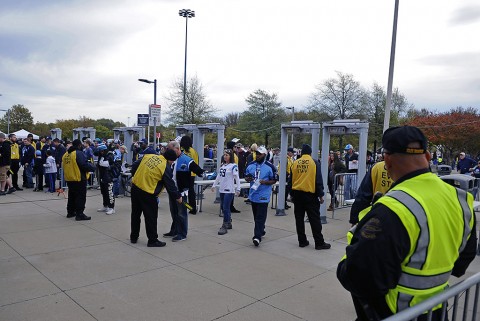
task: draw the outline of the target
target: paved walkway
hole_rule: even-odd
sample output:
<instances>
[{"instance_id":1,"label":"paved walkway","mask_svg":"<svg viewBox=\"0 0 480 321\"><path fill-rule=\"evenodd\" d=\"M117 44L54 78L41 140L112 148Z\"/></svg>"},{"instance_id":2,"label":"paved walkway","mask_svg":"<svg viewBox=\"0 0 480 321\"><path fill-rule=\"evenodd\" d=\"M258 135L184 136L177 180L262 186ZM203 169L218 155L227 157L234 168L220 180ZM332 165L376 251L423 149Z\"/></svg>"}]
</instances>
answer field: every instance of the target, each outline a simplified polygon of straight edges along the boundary
<instances>
[{"instance_id":1,"label":"paved walkway","mask_svg":"<svg viewBox=\"0 0 480 321\"><path fill-rule=\"evenodd\" d=\"M269 210L265 239L257 249L251 242L253 230L251 208L240 199L235 199L235 205L242 213L233 215L233 229L223 236L216 235L222 221L218 214L218 205L213 203L213 193L207 192L202 213L189 216L188 241L172 243L169 239L165 248L148 248L143 225L138 244L130 244L130 198L117 199L116 214L108 216L95 210L101 206L100 190L88 190L86 214L93 216L91 221L79 222L66 218L66 200L60 196L26 190L0 197L0 320L204 320L351 320L356 317L349 295L336 280L335 271L345 247L345 233L349 227L347 208L337 211L334 219L329 219L323 230L326 240L332 243L332 249L325 251L315 251L310 233L311 246L299 249L296 237L293 210L288 210L289 216L276 217L273 210ZM167 232L171 222L166 195L161 198L158 225L159 234ZM467 277L479 271L480 266L478 257L468 270Z\"/></svg>"}]
</instances>

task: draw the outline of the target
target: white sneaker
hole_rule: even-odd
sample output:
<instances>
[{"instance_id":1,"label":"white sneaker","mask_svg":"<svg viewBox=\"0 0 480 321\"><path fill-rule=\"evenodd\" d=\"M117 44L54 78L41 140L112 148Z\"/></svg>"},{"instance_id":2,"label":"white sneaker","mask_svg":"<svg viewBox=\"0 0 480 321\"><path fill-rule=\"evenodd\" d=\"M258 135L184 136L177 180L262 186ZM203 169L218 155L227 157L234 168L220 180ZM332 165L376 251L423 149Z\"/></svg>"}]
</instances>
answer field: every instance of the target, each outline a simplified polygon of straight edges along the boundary
<instances>
[{"instance_id":1,"label":"white sneaker","mask_svg":"<svg viewBox=\"0 0 480 321\"><path fill-rule=\"evenodd\" d=\"M97 212L107 212L109 208L108 207L104 207L104 208L97 209Z\"/></svg>"},{"instance_id":2,"label":"white sneaker","mask_svg":"<svg viewBox=\"0 0 480 321\"><path fill-rule=\"evenodd\" d=\"M115 212L114 208L108 208L106 212L107 215L115 214Z\"/></svg>"}]
</instances>

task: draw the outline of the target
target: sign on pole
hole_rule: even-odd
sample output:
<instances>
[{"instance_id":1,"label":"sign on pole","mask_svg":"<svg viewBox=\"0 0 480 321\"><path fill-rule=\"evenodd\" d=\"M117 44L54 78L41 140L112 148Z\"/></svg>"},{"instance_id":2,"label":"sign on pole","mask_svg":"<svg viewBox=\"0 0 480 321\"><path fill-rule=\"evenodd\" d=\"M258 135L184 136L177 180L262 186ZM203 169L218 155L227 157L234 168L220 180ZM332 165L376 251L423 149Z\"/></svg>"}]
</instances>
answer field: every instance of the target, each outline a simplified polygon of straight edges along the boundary
<instances>
[{"instance_id":1,"label":"sign on pole","mask_svg":"<svg viewBox=\"0 0 480 321\"><path fill-rule=\"evenodd\" d=\"M161 122L161 105L150 104L149 107L150 121L150 126L160 126ZM155 125L154 123L154 118L156 123Z\"/></svg>"},{"instance_id":2,"label":"sign on pole","mask_svg":"<svg viewBox=\"0 0 480 321\"><path fill-rule=\"evenodd\" d=\"M137 114L137 126L148 126L149 124L149 115L147 114Z\"/></svg>"}]
</instances>

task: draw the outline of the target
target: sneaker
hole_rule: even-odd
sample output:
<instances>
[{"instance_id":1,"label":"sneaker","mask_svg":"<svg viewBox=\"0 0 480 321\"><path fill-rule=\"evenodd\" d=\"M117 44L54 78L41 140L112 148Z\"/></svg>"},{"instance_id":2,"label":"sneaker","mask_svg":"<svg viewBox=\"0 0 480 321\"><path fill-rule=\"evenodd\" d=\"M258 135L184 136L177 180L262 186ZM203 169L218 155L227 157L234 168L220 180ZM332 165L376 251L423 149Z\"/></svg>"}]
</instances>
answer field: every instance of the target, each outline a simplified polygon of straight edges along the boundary
<instances>
[{"instance_id":1,"label":"sneaker","mask_svg":"<svg viewBox=\"0 0 480 321\"><path fill-rule=\"evenodd\" d=\"M168 238L172 238L176 236L177 235L172 232L167 232L169 233L165 233L164 232L163 237Z\"/></svg>"},{"instance_id":2,"label":"sneaker","mask_svg":"<svg viewBox=\"0 0 480 321\"><path fill-rule=\"evenodd\" d=\"M218 235L223 235L227 233L228 233L227 226L226 228L226 223L224 223L218 231Z\"/></svg>"},{"instance_id":3,"label":"sneaker","mask_svg":"<svg viewBox=\"0 0 480 321\"><path fill-rule=\"evenodd\" d=\"M331 244L324 242L323 244L317 245L315 247L316 250L320 250L329 249L331 248Z\"/></svg>"},{"instance_id":4,"label":"sneaker","mask_svg":"<svg viewBox=\"0 0 480 321\"><path fill-rule=\"evenodd\" d=\"M7 192L6 193L6 194L10 194L16 191L16 189L12 187L13 188L9 188Z\"/></svg>"},{"instance_id":5,"label":"sneaker","mask_svg":"<svg viewBox=\"0 0 480 321\"><path fill-rule=\"evenodd\" d=\"M109 208L108 207L104 207L96 210L98 211L96 212L107 212Z\"/></svg>"},{"instance_id":6,"label":"sneaker","mask_svg":"<svg viewBox=\"0 0 480 321\"><path fill-rule=\"evenodd\" d=\"M82 213L83 214L78 215L77 214L75 219L76 221L91 220L91 217L87 216L86 215Z\"/></svg>"},{"instance_id":7,"label":"sneaker","mask_svg":"<svg viewBox=\"0 0 480 321\"><path fill-rule=\"evenodd\" d=\"M304 247L308 246L309 245L309 241L307 239L307 241L299 243L299 247L303 248Z\"/></svg>"},{"instance_id":8,"label":"sneaker","mask_svg":"<svg viewBox=\"0 0 480 321\"><path fill-rule=\"evenodd\" d=\"M108 209L105 213L108 215L115 214L115 209L113 208L108 208Z\"/></svg>"},{"instance_id":9,"label":"sneaker","mask_svg":"<svg viewBox=\"0 0 480 321\"><path fill-rule=\"evenodd\" d=\"M0 191L0 195L2 196L7 194L3 191Z\"/></svg>"},{"instance_id":10,"label":"sneaker","mask_svg":"<svg viewBox=\"0 0 480 321\"><path fill-rule=\"evenodd\" d=\"M147 247L162 247L166 246L166 243L161 241L157 239L158 240L156 240L152 242L149 241L147 244Z\"/></svg>"},{"instance_id":11,"label":"sneaker","mask_svg":"<svg viewBox=\"0 0 480 321\"><path fill-rule=\"evenodd\" d=\"M174 242L184 241L188 238L178 235L176 235L176 236L172 238L173 243Z\"/></svg>"},{"instance_id":12,"label":"sneaker","mask_svg":"<svg viewBox=\"0 0 480 321\"><path fill-rule=\"evenodd\" d=\"M286 204L285 205L285 209L289 209L292 207L290 205Z\"/></svg>"},{"instance_id":13,"label":"sneaker","mask_svg":"<svg viewBox=\"0 0 480 321\"><path fill-rule=\"evenodd\" d=\"M229 223L223 223L225 224L227 229L232 229L232 222L227 222Z\"/></svg>"},{"instance_id":14,"label":"sneaker","mask_svg":"<svg viewBox=\"0 0 480 321\"><path fill-rule=\"evenodd\" d=\"M254 245L257 247L258 247L261 241L259 239L255 238L253 238L253 241L252 239Z\"/></svg>"}]
</instances>

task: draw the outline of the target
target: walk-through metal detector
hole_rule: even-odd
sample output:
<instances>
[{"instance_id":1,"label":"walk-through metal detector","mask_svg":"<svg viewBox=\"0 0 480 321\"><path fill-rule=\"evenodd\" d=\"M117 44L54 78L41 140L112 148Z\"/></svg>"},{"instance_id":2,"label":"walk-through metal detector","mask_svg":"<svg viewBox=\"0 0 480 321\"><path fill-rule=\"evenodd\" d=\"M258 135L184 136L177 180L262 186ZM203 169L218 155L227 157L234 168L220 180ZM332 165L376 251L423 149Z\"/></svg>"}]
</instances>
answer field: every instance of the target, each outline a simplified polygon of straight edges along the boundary
<instances>
[{"instance_id":1,"label":"walk-through metal detector","mask_svg":"<svg viewBox=\"0 0 480 321\"><path fill-rule=\"evenodd\" d=\"M176 136L181 136L189 133L193 133L193 139L192 144L193 148L197 151L199 158L199 166L203 169L204 161L204 155L203 151L204 145L204 138L206 133L217 133L217 172L221 165L221 157L223 156L224 146L224 140L225 126L218 123L207 123L198 125L194 124L190 124L182 125L176 127Z\"/></svg>"},{"instance_id":2,"label":"walk-through metal detector","mask_svg":"<svg viewBox=\"0 0 480 321\"><path fill-rule=\"evenodd\" d=\"M126 156L126 161L128 164L132 164L133 157L132 146L134 142L134 137L137 133L139 140L145 138L145 127L135 126L137 127L118 127L113 129L114 135L114 140L120 140L121 134L123 134L123 144L128 148L128 152Z\"/></svg>"},{"instance_id":3,"label":"walk-through metal detector","mask_svg":"<svg viewBox=\"0 0 480 321\"><path fill-rule=\"evenodd\" d=\"M217 148L216 167L217 173L221 166L221 159L223 155L224 149L224 140L225 126L218 123L207 123L198 125L192 124L182 125L176 127L176 135L179 136L191 133L193 134L193 140L192 144L193 148L197 151L199 158L199 166L203 169L204 161L204 155L203 151L204 145L204 137L206 133L217 133ZM216 197L214 203L220 203L220 194L217 188Z\"/></svg>"},{"instance_id":4,"label":"walk-through metal detector","mask_svg":"<svg viewBox=\"0 0 480 321\"><path fill-rule=\"evenodd\" d=\"M288 134L311 134L312 140L311 139L312 154L312 158L317 158L318 152L320 129L320 124L312 121L293 121L289 123L281 124L281 147L280 158L279 189L276 213L278 215L285 215L285 202L286 178L286 169Z\"/></svg>"},{"instance_id":5,"label":"walk-through metal detector","mask_svg":"<svg viewBox=\"0 0 480 321\"><path fill-rule=\"evenodd\" d=\"M359 135L359 145L358 149L359 153L358 160L358 170L357 189L366 173L366 166L367 144L369 123L365 121L361 121L358 119L344 119L342 120L335 120L331 122L326 122L322 123L323 130L321 160L322 159L321 167L325 193L328 192L327 184L328 176L328 160L330 148L330 137L333 135ZM320 209L320 214L322 223L327 223L326 218L326 202L323 203Z\"/></svg>"},{"instance_id":6,"label":"walk-through metal detector","mask_svg":"<svg viewBox=\"0 0 480 321\"><path fill-rule=\"evenodd\" d=\"M59 128L54 128L50 130L50 137L51 135L52 139L54 139L59 138L57 139L62 140L62 130Z\"/></svg>"},{"instance_id":7,"label":"walk-through metal detector","mask_svg":"<svg viewBox=\"0 0 480 321\"><path fill-rule=\"evenodd\" d=\"M87 137L93 140L96 138L96 129L95 129L92 127L81 127L77 128L74 128L73 131L73 140L77 139L81 139L80 140L84 137Z\"/></svg>"}]
</instances>

